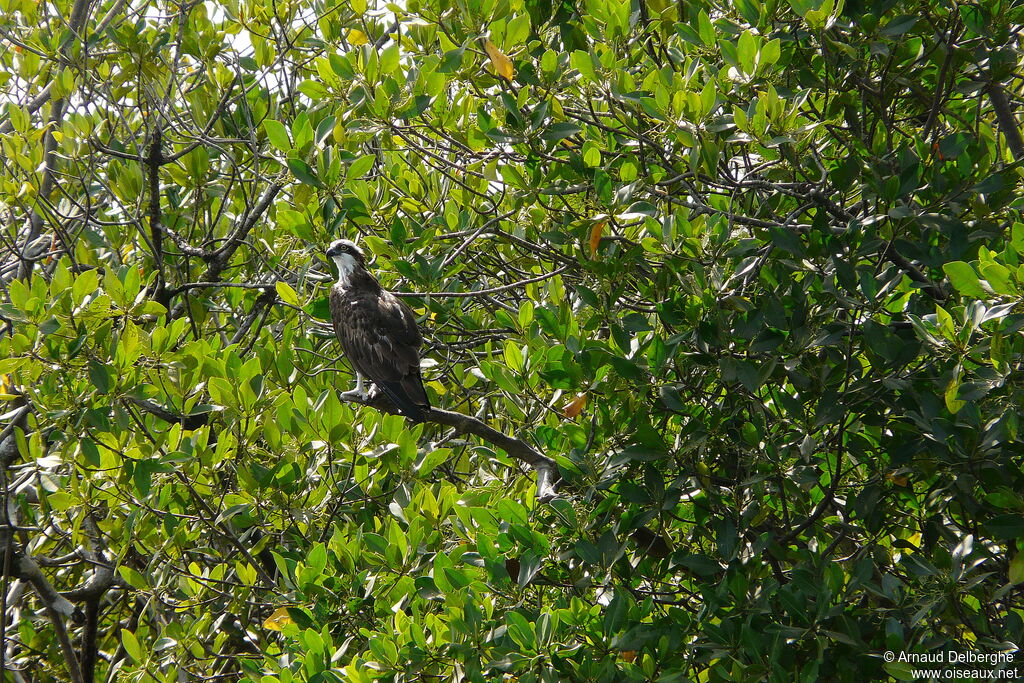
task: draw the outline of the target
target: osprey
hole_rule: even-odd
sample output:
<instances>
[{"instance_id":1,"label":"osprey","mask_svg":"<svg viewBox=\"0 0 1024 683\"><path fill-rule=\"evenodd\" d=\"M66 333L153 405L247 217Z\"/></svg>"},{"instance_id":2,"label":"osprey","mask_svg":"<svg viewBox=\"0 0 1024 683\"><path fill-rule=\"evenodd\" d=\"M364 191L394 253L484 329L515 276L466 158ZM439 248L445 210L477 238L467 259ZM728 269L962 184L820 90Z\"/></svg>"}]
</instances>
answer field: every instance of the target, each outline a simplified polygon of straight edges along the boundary
<instances>
[{"instance_id":1,"label":"osprey","mask_svg":"<svg viewBox=\"0 0 1024 683\"><path fill-rule=\"evenodd\" d=\"M424 421L424 412L431 409L421 380L419 350L422 340L413 312L406 304L384 289L366 269L364 252L352 241L342 239L332 242L325 255L337 265L338 280L330 290L329 302L333 326L339 341L356 374L356 389L341 394L344 399L364 401L371 397L363 388L364 378L368 379L387 396L401 413L416 422Z\"/></svg>"}]
</instances>

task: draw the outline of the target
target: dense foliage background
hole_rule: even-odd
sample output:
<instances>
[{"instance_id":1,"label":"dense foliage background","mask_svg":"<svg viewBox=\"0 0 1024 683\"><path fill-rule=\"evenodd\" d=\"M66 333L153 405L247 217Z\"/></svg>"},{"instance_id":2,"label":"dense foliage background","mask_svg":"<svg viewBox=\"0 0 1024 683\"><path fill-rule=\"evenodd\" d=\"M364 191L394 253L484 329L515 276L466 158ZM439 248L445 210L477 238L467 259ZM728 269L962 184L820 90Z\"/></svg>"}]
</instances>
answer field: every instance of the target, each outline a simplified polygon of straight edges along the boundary
<instances>
[{"instance_id":1,"label":"dense foliage background","mask_svg":"<svg viewBox=\"0 0 1024 683\"><path fill-rule=\"evenodd\" d=\"M250 1L0 0L0 232L3 521L2 655L5 680L490 681L852 681L910 679L907 663L883 661L882 652L1000 651L1024 640L1024 482L1019 412L1024 396L1024 232L1019 123L1022 7L1010 0L970 2L564 0ZM338 401L352 378L327 325L325 244L343 235L361 242L385 286L410 294L428 342L426 372L433 404L479 418L555 460L563 479L556 498L537 493L535 471L490 441Z\"/></svg>"}]
</instances>

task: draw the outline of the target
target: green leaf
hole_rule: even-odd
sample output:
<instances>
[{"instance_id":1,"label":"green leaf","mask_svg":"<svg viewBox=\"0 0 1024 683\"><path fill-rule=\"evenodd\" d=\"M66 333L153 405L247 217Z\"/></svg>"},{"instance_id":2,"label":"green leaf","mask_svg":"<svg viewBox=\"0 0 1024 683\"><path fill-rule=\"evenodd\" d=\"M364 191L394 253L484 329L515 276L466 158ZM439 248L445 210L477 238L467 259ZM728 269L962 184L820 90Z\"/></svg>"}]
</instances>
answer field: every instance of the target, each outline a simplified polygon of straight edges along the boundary
<instances>
[{"instance_id":1,"label":"green leaf","mask_svg":"<svg viewBox=\"0 0 1024 683\"><path fill-rule=\"evenodd\" d=\"M307 112L303 111L298 114L292 124L291 129L294 148L303 153L311 143L313 138L313 130Z\"/></svg>"},{"instance_id":2,"label":"green leaf","mask_svg":"<svg viewBox=\"0 0 1024 683\"><path fill-rule=\"evenodd\" d=\"M328 92L325 86L318 81L311 80L307 79L298 85L298 90L315 101L320 101L324 99L328 96Z\"/></svg>"},{"instance_id":3,"label":"green leaf","mask_svg":"<svg viewBox=\"0 0 1024 683\"><path fill-rule=\"evenodd\" d=\"M737 49L737 55L743 72L750 74L754 74L754 66L757 53L757 43L752 33L748 30L743 32L739 39Z\"/></svg>"},{"instance_id":4,"label":"green leaf","mask_svg":"<svg viewBox=\"0 0 1024 683\"><path fill-rule=\"evenodd\" d=\"M582 129L579 125L569 122L561 122L550 125L541 135L541 138L548 141L557 141L575 135L579 134Z\"/></svg>"},{"instance_id":5,"label":"green leaf","mask_svg":"<svg viewBox=\"0 0 1024 683\"><path fill-rule=\"evenodd\" d=\"M356 159L349 167L347 175L348 179L352 180L360 178L368 172L373 166L377 157L373 154L366 154Z\"/></svg>"},{"instance_id":6,"label":"green leaf","mask_svg":"<svg viewBox=\"0 0 1024 683\"><path fill-rule=\"evenodd\" d=\"M87 297L95 293L99 286L97 271L93 268L77 276L72 287L72 296L76 305L82 304Z\"/></svg>"},{"instance_id":7,"label":"green leaf","mask_svg":"<svg viewBox=\"0 0 1024 683\"><path fill-rule=\"evenodd\" d=\"M677 23L675 27L676 32L680 39L688 43L701 47L705 47L705 43L695 28L683 23Z\"/></svg>"},{"instance_id":8,"label":"green leaf","mask_svg":"<svg viewBox=\"0 0 1024 683\"><path fill-rule=\"evenodd\" d=\"M326 296L316 299L305 307L305 312L317 319L327 321L331 321L329 298Z\"/></svg>"},{"instance_id":9,"label":"green leaf","mask_svg":"<svg viewBox=\"0 0 1024 683\"><path fill-rule=\"evenodd\" d=\"M417 95L406 109L398 112L397 117L405 119L411 119L420 115L429 108L433 100L432 96L426 95Z\"/></svg>"},{"instance_id":10,"label":"green leaf","mask_svg":"<svg viewBox=\"0 0 1024 683\"><path fill-rule=\"evenodd\" d=\"M593 60L590 53L579 50L572 52L570 59L570 65L575 69L579 71L583 78L590 82L597 82L598 80L594 67Z\"/></svg>"},{"instance_id":11,"label":"green leaf","mask_svg":"<svg viewBox=\"0 0 1024 683\"><path fill-rule=\"evenodd\" d=\"M760 20L760 3L750 0L736 0L736 6L743 18L752 26L757 26Z\"/></svg>"},{"instance_id":12,"label":"green leaf","mask_svg":"<svg viewBox=\"0 0 1024 683\"><path fill-rule=\"evenodd\" d=\"M1024 515L1012 513L997 516L991 519L983 525L994 540L1000 541L1024 538Z\"/></svg>"},{"instance_id":13,"label":"green leaf","mask_svg":"<svg viewBox=\"0 0 1024 683\"><path fill-rule=\"evenodd\" d=\"M280 280L276 282L275 287L278 295L283 302L294 306L298 306L299 302L297 294L293 288L286 282Z\"/></svg>"},{"instance_id":14,"label":"green leaf","mask_svg":"<svg viewBox=\"0 0 1024 683\"><path fill-rule=\"evenodd\" d=\"M427 477L437 466L449 459L452 455L451 449L445 448L438 448L426 452L416 466L416 470L420 477Z\"/></svg>"},{"instance_id":15,"label":"green leaf","mask_svg":"<svg viewBox=\"0 0 1024 683\"><path fill-rule=\"evenodd\" d=\"M46 495L46 501L52 510L59 512L65 512L74 504L75 500L72 496L65 492L61 491L57 491Z\"/></svg>"},{"instance_id":16,"label":"green leaf","mask_svg":"<svg viewBox=\"0 0 1024 683\"><path fill-rule=\"evenodd\" d=\"M437 70L440 73L451 73L457 71L462 65L465 48L458 48L446 52L443 57L442 61Z\"/></svg>"},{"instance_id":17,"label":"green leaf","mask_svg":"<svg viewBox=\"0 0 1024 683\"><path fill-rule=\"evenodd\" d=\"M143 661L143 650L136 636L132 631L125 629L121 629L120 632L121 643L127 653L135 663L139 663Z\"/></svg>"},{"instance_id":18,"label":"green leaf","mask_svg":"<svg viewBox=\"0 0 1024 683\"><path fill-rule=\"evenodd\" d=\"M503 42L506 48L513 48L524 43L529 36L530 28L530 15L524 13L516 16L509 21L506 30L505 38Z\"/></svg>"},{"instance_id":19,"label":"green leaf","mask_svg":"<svg viewBox=\"0 0 1024 683\"><path fill-rule=\"evenodd\" d=\"M1002 264L989 262L981 265L981 271L993 292L998 295L1012 296L1017 294L1017 287L1012 278L1013 276L1010 270Z\"/></svg>"},{"instance_id":20,"label":"green leaf","mask_svg":"<svg viewBox=\"0 0 1024 683\"><path fill-rule=\"evenodd\" d=\"M141 498L145 498L150 494L152 482L152 475L156 469L157 463L151 460L142 460L134 462L134 469L133 478L136 490Z\"/></svg>"},{"instance_id":21,"label":"green leaf","mask_svg":"<svg viewBox=\"0 0 1024 683\"><path fill-rule=\"evenodd\" d=\"M297 159L288 159L287 162L288 167L296 178L305 184L320 188L324 187L323 183L318 178L311 167L304 161Z\"/></svg>"},{"instance_id":22,"label":"green leaf","mask_svg":"<svg viewBox=\"0 0 1024 683\"><path fill-rule=\"evenodd\" d=\"M79 443L82 454L84 455L88 464L94 467L99 467L101 463L101 457L95 442L89 438L82 438Z\"/></svg>"},{"instance_id":23,"label":"green leaf","mask_svg":"<svg viewBox=\"0 0 1024 683\"><path fill-rule=\"evenodd\" d=\"M918 20L918 16L908 15L900 15L889 21L884 27L880 29L880 34L890 37L898 37L910 31L916 24Z\"/></svg>"},{"instance_id":24,"label":"green leaf","mask_svg":"<svg viewBox=\"0 0 1024 683\"><path fill-rule=\"evenodd\" d=\"M902 681L914 681L919 680L914 674L915 665L910 662L893 662L883 662L883 667L888 674L897 680Z\"/></svg>"},{"instance_id":25,"label":"green leaf","mask_svg":"<svg viewBox=\"0 0 1024 683\"><path fill-rule=\"evenodd\" d=\"M271 119L267 119L263 121L263 126L269 140L274 147L281 151L286 152L291 150L291 144L288 135L287 130L283 124L278 121Z\"/></svg>"},{"instance_id":26,"label":"green leaf","mask_svg":"<svg viewBox=\"0 0 1024 683\"><path fill-rule=\"evenodd\" d=\"M504 357L506 365L514 372L521 372L523 369L523 363L521 351L513 341L509 340L504 344Z\"/></svg>"},{"instance_id":27,"label":"green leaf","mask_svg":"<svg viewBox=\"0 0 1024 683\"><path fill-rule=\"evenodd\" d=\"M959 375L950 381L944 393L944 400L948 410L952 413L956 413L964 407L965 401L958 399L958 393L961 385Z\"/></svg>"},{"instance_id":28,"label":"green leaf","mask_svg":"<svg viewBox=\"0 0 1024 683\"><path fill-rule=\"evenodd\" d=\"M394 42L382 51L380 59L380 70L381 74L389 74L395 71L399 64L400 54L398 42Z\"/></svg>"},{"instance_id":29,"label":"green leaf","mask_svg":"<svg viewBox=\"0 0 1024 683\"><path fill-rule=\"evenodd\" d=\"M144 576L132 567L125 565L120 565L117 567L119 575L132 587L141 590L145 590L150 587Z\"/></svg>"},{"instance_id":30,"label":"green leaf","mask_svg":"<svg viewBox=\"0 0 1024 683\"><path fill-rule=\"evenodd\" d=\"M1009 567L1009 583L1016 584L1024 583L1024 552L1018 552L1011 561Z\"/></svg>"},{"instance_id":31,"label":"green leaf","mask_svg":"<svg viewBox=\"0 0 1024 683\"><path fill-rule=\"evenodd\" d=\"M953 285L962 295L974 298L986 298L987 294L981 285L978 276L970 265L962 261L954 261L943 264L943 270Z\"/></svg>"},{"instance_id":32,"label":"green leaf","mask_svg":"<svg viewBox=\"0 0 1024 683\"><path fill-rule=\"evenodd\" d=\"M279 209L276 214L278 224L294 235L302 239L311 242L316 240L310 224L305 215L299 212L289 209Z\"/></svg>"},{"instance_id":33,"label":"green leaf","mask_svg":"<svg viewBox=\"0 0 1024 683\"><path fill-rule=\"evenodd\" d=\"M89 377L92 384L99 394L107 394L110 390L110 375L107 366L94 360L89 360Z\"/></svg>"},{"instance_id":34,"label":"green leaf","mask_svg":"<svg viewBox=\"0 0 1024 683\"><path fill-rule=\"evenodd\" d=\"M781 46L780 39L776 38L767 42L761 47L759 59L761 67L769 66L777 63L781 55Z\"/></svg>"},{"instance_id":35,"label":"green leaf","mask_svg":"<svg viewBox=\"0 0 1024 683\"><path fill-rule=\"evenodd\" d=\"M716 32L706 11L702 8L698 15L698 33L705 47L710 47L716 45L718 41Z\"/></svg>"}]
</instances>

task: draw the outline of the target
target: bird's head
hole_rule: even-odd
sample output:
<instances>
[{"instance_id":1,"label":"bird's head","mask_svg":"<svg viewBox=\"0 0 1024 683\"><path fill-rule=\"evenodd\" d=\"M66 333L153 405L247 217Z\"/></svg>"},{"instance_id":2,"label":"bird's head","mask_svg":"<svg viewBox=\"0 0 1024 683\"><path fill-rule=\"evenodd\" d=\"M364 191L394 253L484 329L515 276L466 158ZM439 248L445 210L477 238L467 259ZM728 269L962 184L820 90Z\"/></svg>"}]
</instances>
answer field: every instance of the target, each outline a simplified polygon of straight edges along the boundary
<instances>
[{"instance_id":1,"label":"bird's head","mask_svg":"<svg viewBox=\"0 0 1024 683\"><path fill-rule=\"evenodd\" d=\"M344 239L340 239L333 242L325 252L326 256L334 262L338 270L339 282L345 283L349 280L352 274L356 269L365 267L365 254L354 242Z\"/></svg>"}]
</instances>

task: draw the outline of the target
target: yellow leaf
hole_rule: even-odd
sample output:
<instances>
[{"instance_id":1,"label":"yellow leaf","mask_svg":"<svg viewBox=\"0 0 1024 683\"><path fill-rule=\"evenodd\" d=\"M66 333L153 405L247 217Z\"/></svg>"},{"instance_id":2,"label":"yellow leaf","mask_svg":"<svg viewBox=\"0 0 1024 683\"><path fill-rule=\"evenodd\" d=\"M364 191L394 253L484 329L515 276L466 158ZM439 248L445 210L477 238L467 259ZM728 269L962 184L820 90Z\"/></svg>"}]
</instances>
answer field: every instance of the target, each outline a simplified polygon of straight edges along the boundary
<instances>
[{"instance_id":1,"label":"yellow leaf","mask_svg":"<svg viewBox=\"0 0 1024 683\"><path fill-rule=\"evenodd\" d=\"M589 238L589 245L591 256L595 256L599 247L606 221L597 221L592 227Z\"/></svg>"},{"instance_id":2,"label":"yellow leaf","mask_svg":"<svg viewBox=\"0 0 1024 683\"><path fill-rule=\"evenodd\" d=\"M944 397L947 408L951 413L956 413L967 403L957 398L960 385L960 378L958 374L950 382L945 390Z\"/></svg>"},{"instance_id":3,"label":"yellow leaf","mask_svg":"<svg viewBox=\"0 0 1024 683\"><path fill-rule=\"evenodd\" d=\"M1024 552L1020 552L1011 560L1009 568L1009 579L1012 584L1017 584L1024 583Z\"/></svg>"},{"instance_id":4,"label":"yellow leaf","mask_svg":"<svg viewBox=\"0 0 1024 683\"><path fill-rule=\"evenodd\" d=\"M350 44L354 46L358 46L366 44L369 42L365 33L357 29L350 29L347 36L347 39Z\"/></svg>"},{"instance_id":5,"label":"yellow leaf","mask_svg":"<svg viewBox=\"0 0 1024 683\"><path fill-rule=\"evenodd\" d=\"M499 49L493 43L490 39L486 39L484 45L485 50L496 73L507 80L511 81L514 74L514 69L512 61Z\"/></svg>"},{"instance_id":6,"label":"yellow leaf","mask_svg":"<svg viewBox=\"0 0 1024 683\"><path fill-rule=\"evenodd\" d=\"M280 607L270 616L263 623L264 628L273 631L282 631L285 625L289 625L294 623L289 614L287 607Z\"/></svg>"},{"instance_id":7,"label":"yellow leaf","mask_svg":"<svg viewBox=\"0 0 1024 683\"><path fill-rule=\"evenodd\" d=\"M563 413L566 418L572 419L578 416L581 412L587 401L587 394L579 394L563 408Z\"/></svg>"}]
</instances>

